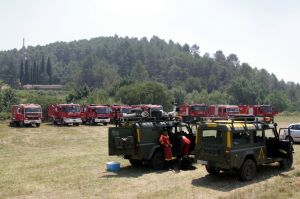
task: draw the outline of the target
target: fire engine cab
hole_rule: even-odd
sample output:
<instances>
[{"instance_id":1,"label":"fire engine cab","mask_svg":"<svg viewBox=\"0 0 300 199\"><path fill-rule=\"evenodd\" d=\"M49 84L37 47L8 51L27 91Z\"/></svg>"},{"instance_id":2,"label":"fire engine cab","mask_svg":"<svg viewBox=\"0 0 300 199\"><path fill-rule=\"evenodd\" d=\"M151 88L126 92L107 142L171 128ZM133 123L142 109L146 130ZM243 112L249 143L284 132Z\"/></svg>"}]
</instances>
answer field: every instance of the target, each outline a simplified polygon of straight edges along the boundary
<instances>
[{"instance_id":1,"label":"fire engine cab","mask_svg":"<svg viewBox=\"0 0 300 199\"><path fill-rule=\"evenodd\" d=\"M53 124L58 124L65 125L72 124L78 126L82 123L82 117L81 108L79 104L53 104L55 105L50 105L48 108L48 116L53 122Z\"/></svg>"},{"instance_id":2,"label":"fire engine cab","mask_svg":"<svg viewBox=\"0 0 300 199\"><path fill-rule=\"evenodd\" d=\"M239 107L241 114L245 114L252 115L256 117L269 117L270 119L274 118L274 116L278 114L278 112L274 110L273 110L272 106L268 105L239 105Z\"/></svg>"},{"instance_id":3,"label":"fire engine cab","mask_svg":"<svg viewBox=\"0 0 300 199\"><path fill-rule=\"evenodd\" d=\"M107 125L110 121L111 109L109 106L101 105L95 105L91 104L93 105L83 106L82 108L83 112L82 117L82 122L85 123L93 124L95 125L101 123L105 125Z\"/></svg>"},{"instance_id":4,"label":"fire engine cab","mask_svg":"<svg viewBox=\"0 0 300 199\"><path fill-rule=\"evenodd\" d=\"M239 115L240 114L240 110L238 106L236 105L210 105L209 108L209 116L221 119L226 119L231 116Z\"/></svg>"},{"instance_id":5,"label":"fire engine cab","mask_svg":"<svg viewBox=\"0 0 300 199\"><path fill-rule=\"evenodd\" d=\"M10 126L18 126L22 127L25 125L30 125L34 124L37 127L39 127L41 123L42 117L42 109L40 105L36 104L20 104L18 105L13 105L11 110L12 114L12 119L10 123Z\"/></svg>"},{"instance_id":6,"label":"fire engine cab","mask_svg":"<svg viewBox=\"0 0 300 199\"><path fill-rule=\"evenodd\" d=\"M184 122L188 122L193 120L194 121L198 121L204 118L209 116L208 113L208 105L204 104L192 104L190 105L179 105L178 115L177 116L181 117Z\"/></svg>"}]
</instances>

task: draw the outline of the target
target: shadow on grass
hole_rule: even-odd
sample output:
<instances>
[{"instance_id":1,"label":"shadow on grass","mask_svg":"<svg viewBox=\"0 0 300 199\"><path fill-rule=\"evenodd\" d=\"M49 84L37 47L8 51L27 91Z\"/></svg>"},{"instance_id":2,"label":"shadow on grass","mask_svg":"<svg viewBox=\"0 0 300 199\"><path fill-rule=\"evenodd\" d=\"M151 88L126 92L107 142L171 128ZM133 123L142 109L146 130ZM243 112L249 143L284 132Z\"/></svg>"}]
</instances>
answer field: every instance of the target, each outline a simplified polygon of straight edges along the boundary
<instances>
[{"instance_id":1,"label":"shadow on grass","mask_svg":"<svg viewBox=\"0 0 300 199\"><path fill-rule=\"evenodd\" d=\"M204 187L220 191L226 192L246 186L260 182L275 176L280 176L284 178L291 178L291 176L283 172L289 171L294 169L292 168L289 170L284 170L277 165L271 165L259 166L257 169L256 177L251 181L245 182L243 182L239 180L234 172L222 172L218 175L214 176L208 174L204 176L197 179L192 180L192 185L199 187Z\"/></svg>"},{"instance_id":2,"label":"shadow on grass","mask_svg":"<svg viewBox=\"0 0 300 199\"><path fill-rule=\"evenodd\" d=\"M138 166L131 166L131 165L123 167L117 172L112 172L108 171L103 173L105 174L101 177L104 178L124 178L122 177L129 178L136 178L141 176L145 174L154 173L159 174L171 171L176 173L180 173L181 170L194 170L197 168L193 166L187 169L180 169L180 166L178 161L176 160L174 160L171 165L171 168L165 168L161 170L154 170L149 164L145 164Z\"/></svg>"}]
</instances>

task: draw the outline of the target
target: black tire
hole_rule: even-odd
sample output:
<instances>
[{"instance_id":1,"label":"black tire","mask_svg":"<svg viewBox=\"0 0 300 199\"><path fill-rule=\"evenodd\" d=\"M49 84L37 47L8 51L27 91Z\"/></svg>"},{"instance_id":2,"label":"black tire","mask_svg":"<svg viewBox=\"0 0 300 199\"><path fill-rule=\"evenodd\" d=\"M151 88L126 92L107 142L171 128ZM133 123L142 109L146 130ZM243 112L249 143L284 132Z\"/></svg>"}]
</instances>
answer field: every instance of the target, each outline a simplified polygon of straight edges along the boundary
<instances>
[{"instance_id":1,"label":"black tire","mask_svg":"<svg viewBox=\"0 0 300 199\"><path fill-rule=\"evenodd\" d=\"M129 159L130 164L133 166L141 166L143 162L142 161L142 160L133 159Z\"/></svg>"},{"instance_id":2,"label":"black tire","mask_svg":"<svg viewBox=\"0 0 300 199\"><path fill-rule=\"evenodd\" d=\"M40 123L36 123L36 127L40 127Z\"/></svg>"},{"instance_id":3,"label":"black tire","mask_svg":"<svg viewBox=\"0 0 300 199\"><path fill-rule=\"evenodd\" d=\"M284 158L283 160L279 162L281 167L281 168L286 169L286 170L291 168L293 163L293 156L291 153L288 158Z\"/></svg>"},{"instance_id":4,"label":"black tire","mask_svg":"<svg viewBox=\"0 0 300 199\"><path fill-rule=\"evenodd\" d=\"M79 126L81 124L77 123L74 123L75 126Z\"/></svg>"},{"instance_id":5,"label":"black tire","mask_svg":"<svg viewBox=\"0 0 300 199\"><path fill-rule=\"evenodd\" d=\"M106 126L108 124L106 122L102 124Z\"/></svg>"},{"instance_id":6,"label":"black tire","mask_svg":"<svg viewBox=\"0 0 300 199\"><path fill-rule=\"evenodd\" d=\"M22 121L19 122L19 127L24 127L24 122Z\"/></svg>"},{"instance_id":7,"label":"black tire","mask_svg":"<svg viewBox=\"0 0 300 199\"><path fill-rule=\"evenodd\" d=\"M285 140L289 140L293 145L294 141L293 138L290 136L286 136Z\"/></svg>"},{"instance_id":8,"label":"black tire","mask_svg":"<svg viewBox=\"0 0 300 199\"><path fill-rule=\"evenodd\" d=\"M150 163L153 169L158 170L159 170L163 169L165 164L165 160L163 159L165 159L163 151L159 150L155 152L152 157L150 161Z\"/></svg>"},{"instance_id":9,"label":"black tire","mask_svg":"<svg viewBox=\"0 0 300 199\"><path fill-rule=\"evenodd\" d=\"M238 176L240 180L245 181L249 181L253 179L255 177L256 173L256 164L254 160L252 159L246 159L241 167L238 172Z\"/></svg>"},{"instance_id":10,"label":"black tire","mask_svg":"<svg viewBox=\"0 0 300 199\"><path fill-rule=\"evenodd\" d=\"M220 169L218 168L206 165L205 167L207 171L210 175L218 175L220 173Z\"/></svg>"}]
</instances>

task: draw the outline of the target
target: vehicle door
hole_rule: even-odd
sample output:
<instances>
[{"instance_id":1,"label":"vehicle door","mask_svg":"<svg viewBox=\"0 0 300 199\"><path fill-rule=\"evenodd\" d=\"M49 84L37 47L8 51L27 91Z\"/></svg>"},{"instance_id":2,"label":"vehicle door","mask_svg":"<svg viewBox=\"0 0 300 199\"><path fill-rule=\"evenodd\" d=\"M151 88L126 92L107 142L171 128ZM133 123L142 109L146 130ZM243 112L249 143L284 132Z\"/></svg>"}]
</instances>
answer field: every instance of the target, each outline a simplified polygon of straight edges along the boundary
<instances>
[{"instance_id":1,"label":"vehicle door","mask_svg":"<svg viewBox=\"0 0 300 199\"><path fill-rule=\"evenodd\" d=\"M293 125L290 132L291 132L291 137L293 138L294 142L300 142L300 125L298 124L294 125Z\"/></svg>"},{"instance_id":2,"label":"vehicle door","mask_svg":"<svg viewBox=\"0 0 300 199\"><path fill-rule=\"evenodd\" d=\"M109 150L109 155L130 155L128 156L134 155L136 143L139 140L136 140L137 136L135 136L135 133L138 133L134 127L130 126L131 127L110 127L109 130L108 140Z\"/></svg>"}]
</instances>

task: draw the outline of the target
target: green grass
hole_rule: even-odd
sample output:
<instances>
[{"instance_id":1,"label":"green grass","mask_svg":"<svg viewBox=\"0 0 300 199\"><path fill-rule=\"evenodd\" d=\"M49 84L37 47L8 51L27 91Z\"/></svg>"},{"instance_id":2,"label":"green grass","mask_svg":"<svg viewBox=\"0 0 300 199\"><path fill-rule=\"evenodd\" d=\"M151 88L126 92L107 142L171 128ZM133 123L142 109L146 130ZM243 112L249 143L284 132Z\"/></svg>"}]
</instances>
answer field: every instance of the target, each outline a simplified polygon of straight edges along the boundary
<instances>
[{"instance_id":1,"label":"green grass","mask_svg":"<svg viewBox=\"0 0 300 199\"><path fill-rule=\"evenodd\" d=\"M203 166L195 164L196 170L175 172L171 171L161 171L157 172L145 167L134 168L125 160L120 157L108 156L107 137L107 126L58 127L46 124L42 124L41 128L11 128L5 123L0 123L0 198L127 198L300 198L300 182L299 177L300 163L300 145L295 145L294 169L286 172L281 171L276 165L258 171L257 177L252 182L239 182L233 175L223 174L217 177L208 176ZM106 172L106 165L107 161L117 161L121 163L121 169L119 173ZM281 117L279 123L284 123L288 118Z\"/></svg>"}]
</instances>

